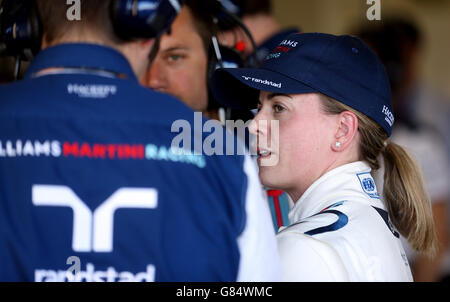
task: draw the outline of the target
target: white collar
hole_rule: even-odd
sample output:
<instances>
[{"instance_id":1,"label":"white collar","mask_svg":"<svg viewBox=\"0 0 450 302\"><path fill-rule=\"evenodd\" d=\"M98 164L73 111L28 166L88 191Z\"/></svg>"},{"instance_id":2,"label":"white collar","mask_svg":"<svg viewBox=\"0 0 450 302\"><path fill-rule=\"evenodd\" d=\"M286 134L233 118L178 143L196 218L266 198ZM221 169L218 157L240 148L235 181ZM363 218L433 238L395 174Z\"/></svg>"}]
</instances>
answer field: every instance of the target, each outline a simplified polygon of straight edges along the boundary
<instances>
[{"instance_id":1,"label":"white collar","mask_svg":"<svg viewBox=\"0 0 450 302\"><path fill-rule=\"evenodd\" d=\"M366 162L358 161L338 167L326 173L318 179L310 186L296 203L289 213L289 219L291 223L295 223L303 219L314 215L318 213L337 202L348 200L368 200L367 204L375 205L383 209L385 208L379 197L375 184L371 175L371 168Z\"/></svg>"}]
</instances>

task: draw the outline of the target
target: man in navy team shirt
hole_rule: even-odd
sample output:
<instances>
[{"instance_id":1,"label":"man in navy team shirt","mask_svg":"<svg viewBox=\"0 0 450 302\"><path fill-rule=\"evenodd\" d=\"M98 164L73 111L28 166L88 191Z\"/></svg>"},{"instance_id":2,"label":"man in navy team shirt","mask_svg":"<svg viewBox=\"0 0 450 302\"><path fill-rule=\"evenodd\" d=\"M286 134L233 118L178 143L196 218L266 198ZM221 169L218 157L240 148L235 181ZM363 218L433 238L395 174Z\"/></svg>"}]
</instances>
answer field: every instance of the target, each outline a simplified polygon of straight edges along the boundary
<instances>
[{"instance_id":1,"label":"man in navy team shirt","mask_svg":"<svg viewBox=\"0 0 450 302\"><path fill-rule=\"evenodd\" d=\"M23 80L0 87L0 260L0 281L277 281L280 275L278 253L267 206L264 202L255 168L248 156L206 156L192 146L183 146L183 151L171 149L172 140L178 133L171 132L174 121L184 120L190 122L192 137L202 135L201 130L194 127L194 113L176 99L141 87L137 81L147 68L155 36L126 38L126 31L132 29L117 25L114 12L130 1L114 1L115 7L107 1L81 1L81 21L71 22L66 19L67 6L64 1L37 0L44 33L43 49L31 64ZM157 5L172 9L179 10L178 1L160 0Z\"/></svg>"}]
</instances>

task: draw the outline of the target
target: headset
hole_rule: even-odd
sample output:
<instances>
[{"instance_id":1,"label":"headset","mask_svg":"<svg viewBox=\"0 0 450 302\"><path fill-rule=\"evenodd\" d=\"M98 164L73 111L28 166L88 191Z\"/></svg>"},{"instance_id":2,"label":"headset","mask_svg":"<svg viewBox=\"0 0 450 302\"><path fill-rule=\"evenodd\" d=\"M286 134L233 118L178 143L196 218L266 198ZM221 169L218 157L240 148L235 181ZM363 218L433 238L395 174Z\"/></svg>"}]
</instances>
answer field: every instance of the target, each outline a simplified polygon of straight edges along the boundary
<instances>
[{"instance_id":1,"label":"headset","mask_svg":"<svg viewBox=\"0 0 450 302\"><path fill-rule=\"evenodd\" d=\"M208 87L211 87L210 82L214 73L216 69L221 68L239 68L247 66L242 54L236 50L232 48L224 46L219 44L216 36L211 37L211 41L208 52L207 75L207 83ZM212 92L208 89L208 110L218 109L222 106L214 99Z\"/></svg>"},{"instance_id":2,"label":"headset","mask_svg":"<svg viewBox=\"0 0 450 302\"><path fill-rule=\"evenodd\" d=\"M219 110L219 120L224 123L227 120L241 119L246 120L253 118L253 116L248 110L239 110L224 108L214 97L210 88L211 87L210 82L214 71L219 68L232 68L255 67L254 60L250 59L245 59L245 55L242 53L242 49L227 47L219 44L216 36L212 36L208 54L207 75L208 97L208 110ZM228 10L230 8L224 4L228 1L208 0L205 8L212 16L219 30L226 30L230 28L239 27L246 33L254 47L256 49L255 43L248 29L233 12Z\"/></svg>"},{"instance_id":3,"label":"headset","mask_svg":"<svg viewBox=\"0 0 450 302\"><path fill-rule=\"evenodd\" d=\"M247 37L251 45L254 50L258 49L252 35L249 30L246 26L241 19L243 12L241 7L245 1L241 0L213 0L211 1L207 1L209 4L209 8L212 12L219 30L222 31L226 31L231 30L235 28L240 28ZM246 66L245 67L256 67L258 63L256 52L257 51L253 51L251 55L245 58L244 62ZM237 52L242 53L245 51L246 46L244 41L237 41L233 47ZM238 66L243 67L245 66Z\"/></svg>"},{"instance_id":4,"label":"headset","mask_svg":"<svg viewBox=\"0 0 450 302\"><path fill-rule=\"evenodd\" d=\"M128 41L141 38L145 39L156 38L169 29L171 24L181 9L182 4L182 0L110 0L110 7L109 11L114 30L117 36L124 41ZM20 61L25 60L29 61L40 51L43 32L36 2L35 0L2 0L0 6L0 55L13 56L16 58L16 79L20 65Z\"/></svg>"},{"instance_id":5,"label":"headset","mask_svg":"<svg viewBox=\"0 0 450 302\"><path fill-rule=\"evenodd\" d=\"M110 8L111 17L116 35L120 38L126 41L142 38L157 38L169 29L172 23L180 11L182 4L182 0L112 0Z\"/></svg>"},{"instance_id":6,"label":"headset","mask_svg":"<svg viewBox=\"0 0 450 302\"><path fill-rule=\"evenodd\" d=\"M39 51L41 47L42 29L36 6L36 2L32 0L2 0L0 7L0 55L13 56L22 60L31 60Z\"/></svg>"}]
</instances>

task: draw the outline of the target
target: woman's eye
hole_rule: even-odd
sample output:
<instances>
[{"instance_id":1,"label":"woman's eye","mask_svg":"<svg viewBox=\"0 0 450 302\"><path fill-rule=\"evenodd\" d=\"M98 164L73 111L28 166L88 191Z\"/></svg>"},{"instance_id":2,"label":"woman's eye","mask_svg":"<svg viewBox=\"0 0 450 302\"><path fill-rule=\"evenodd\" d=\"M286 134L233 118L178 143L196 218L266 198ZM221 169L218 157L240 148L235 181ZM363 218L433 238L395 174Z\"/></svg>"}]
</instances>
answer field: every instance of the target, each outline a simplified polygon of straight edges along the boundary
<instances>
[{"instance_id":1,"label":"woman's eye","mask_svg":"<svg viewBox=\"0 0 450 302\"><path fill-rule=\"evenodd\" d=\"M275 113L279 113L285 110L285 108L279 105L275 104L273 107L273 109Z\"/></svg>"}]
</instances>

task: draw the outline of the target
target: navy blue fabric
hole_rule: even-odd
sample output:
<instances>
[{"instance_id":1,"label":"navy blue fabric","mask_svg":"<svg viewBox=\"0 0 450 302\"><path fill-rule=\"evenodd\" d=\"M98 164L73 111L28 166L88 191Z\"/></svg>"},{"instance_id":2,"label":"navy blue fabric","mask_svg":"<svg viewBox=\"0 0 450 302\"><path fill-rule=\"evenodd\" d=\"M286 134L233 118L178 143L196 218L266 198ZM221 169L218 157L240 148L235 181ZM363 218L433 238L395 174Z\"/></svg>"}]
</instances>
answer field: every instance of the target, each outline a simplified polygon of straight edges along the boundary
<instances>
[{"instance_id":1,"label":"navy blue fabric","mask_svg":"<svg viewBox=\"0 0 450 302\"><path fill-rule=\"evenodd\" d=\"M357 37L345 35L339 36L318 33L290 34L266 58L263 64L257 69L220 69L215 72L211 82L212 90L218 101L232 108L255 108L257 103L260 90L288 94L319 92L331 97L367 115L379 124L386 132L390 136L394 120L391 99L390 87L386 71L374 52ZM235 86L237 89L228 89Z\"/></svg>"},{"instance_id":2,"label":"navy blue fabric","mask_svg":"<svg viewBox=\"0 0 450 302\"><path fill-rule=\"evenodd\" d=\"M203 156L201 161L183 161L165 153L177 133L171 133L171 125L176 120L188 120L194 133L194 113L179 101L169 96L154 92L139 85L126 59L112 49L96 45L66 44L42 51L31 65L25 79L0 88L0 281L33 281L37 270L64 271L71 267L65 263L69 256L80 257L82 271L88 270L87 264L95 265L95 271L106 271L112 267L116 272L145 273L147 265L155 265L155 281L235 281L238 273L239 252L236 240L243 230L246 220L244 209L247 179L243 171L244 156ZM72 247L73 223L73 211L67 207L34 206L32 202L32 187L36 185L52 185L69 187L93 212L119 188L154 188L158 193L158 205L156 209L118 209L114 216L113 252L75 252ZM100 145L117 144L165 147L159 149L158 160L146 153L133 158L117 151L95 156L93 148ZM101 76L94 73L41 75L35 73L48 67L84 67L84 71L106 70L126 78ZM70 85L102 85L115 88L100 98L80 97L79 91L71 91ZM77 151L78 156L74 156L67 147L76 145L92 147ZM35 149L25 151L25 145ZM41 146L50 141L50 147Z\"/></svg>"}]
</instances>

